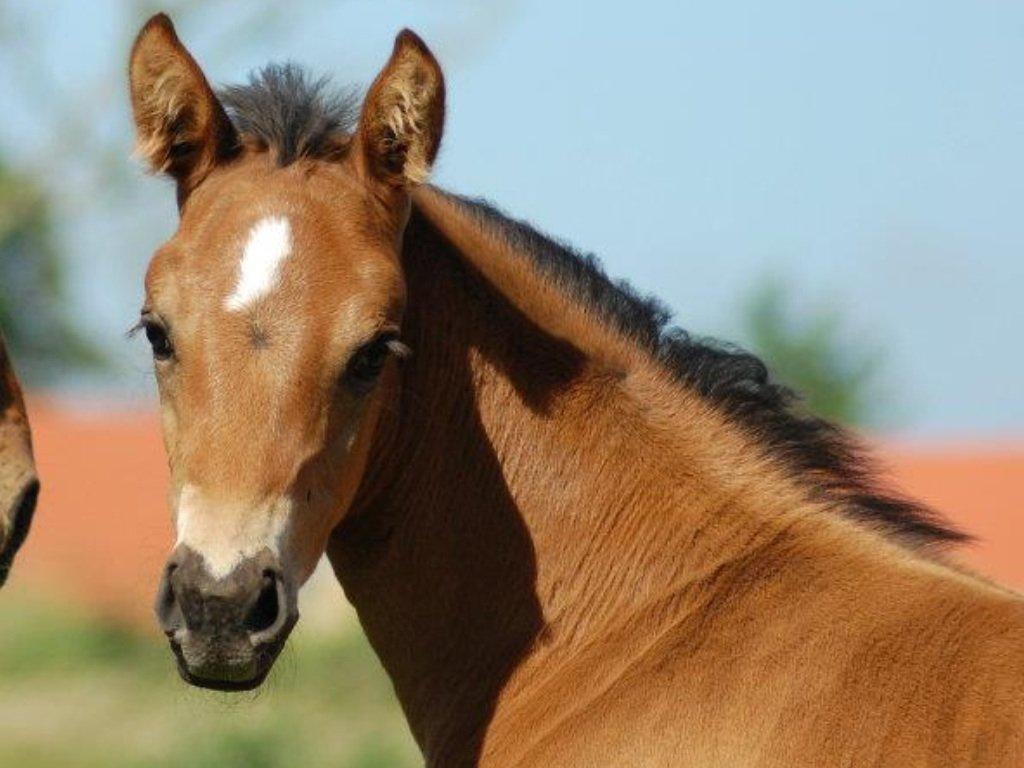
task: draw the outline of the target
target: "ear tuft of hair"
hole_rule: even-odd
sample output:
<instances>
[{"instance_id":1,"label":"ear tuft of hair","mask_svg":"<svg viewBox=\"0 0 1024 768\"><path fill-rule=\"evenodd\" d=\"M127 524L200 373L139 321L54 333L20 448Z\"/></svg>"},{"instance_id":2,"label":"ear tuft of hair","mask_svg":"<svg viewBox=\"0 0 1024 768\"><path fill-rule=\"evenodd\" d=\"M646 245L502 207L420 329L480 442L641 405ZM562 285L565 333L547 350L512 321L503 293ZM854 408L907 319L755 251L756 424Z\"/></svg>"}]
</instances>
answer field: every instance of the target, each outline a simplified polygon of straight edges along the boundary
<instances>
[{"instance_id":1,"label":"ear tuft of hair","mask_svg":"<svg viewBox=\"0 0 1024 768\"><path fill-rule=\"evenodd\" d=\"M391 58L370 88L364 103L360 129L360 138L364 160L369 173L384 182L398 186L417 185L427 180L439 148L443 129L445 109L445 90L443 74L438 63L420 37L406 28L397 37Z\"/></svg>"},{"instance_id":2,"label":"ear tuft of hair","mask_svg":"<svg viewBox=\"0 0 1024 768\"><path fill-rule=\"evenodd\" d=\"M168 16L161 13L151 18L141 29L131 51L129 73L132 106L137 135L136 154L146 162L151 172L168 174L178 181L180 198L195 188L217 162L229 156L237 148L237 134L199 66L181 43Z\"/></svg>"}]
</instances>

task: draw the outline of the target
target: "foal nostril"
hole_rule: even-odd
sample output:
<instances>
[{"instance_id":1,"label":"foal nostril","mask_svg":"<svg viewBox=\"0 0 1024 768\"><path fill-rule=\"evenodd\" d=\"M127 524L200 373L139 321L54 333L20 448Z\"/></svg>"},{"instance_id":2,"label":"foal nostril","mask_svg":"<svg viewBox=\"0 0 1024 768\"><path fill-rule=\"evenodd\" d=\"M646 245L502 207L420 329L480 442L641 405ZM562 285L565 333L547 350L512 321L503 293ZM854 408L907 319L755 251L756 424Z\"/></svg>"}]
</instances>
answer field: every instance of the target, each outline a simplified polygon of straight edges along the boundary
<instances>
[{"instance_id":1,"label":"foal nostril","mask_svg":"<svg viewBox=\"0 0 1024 768\"><path fill-rule=\"evenodd\" d=\"M180 605L173 584L172 577L177 567L177 564L171 564L166 569L158 590L157 599L155 609L159 625L168 637L173 637L178 630L182 628L184 621Z\"/></svg>"},{"instance_id":2,"label":"foal nostril","mask_svg":"<svg viewBox=\"0 0 1024 768\"><path fill-rule=\"evenodd\" d=\"M263 572L262 584L258 597L245 617L244 625L254 643L264 642L274 639L285 622L286 615L283 582L280 575L272 570L268 569Z\"/></svg>"},{"instance_id":3,"label":"foal nostril","mask_svg":"<svg viewBox=\"0 0 1024 768\"><path fill-rule=\"evenodd\" d=\"M6 543L0 541L0 586L4 583L7 573L16 554L28 535L38 498L40 487L38 480L32 479L23 488L13 508L10 522L11 526Z\"/></svg>"},{"instance_id":4,"label":"foal nostril","mask_svg":"<svg viewBox=\"0 0 1024 768\"><path fill-rule=\"evenodd\" d=\"M13 544L16 548L23 543L28 534L37 504L40 488L39 480L32 479L23 490L14 515L12 538Z\"/></svg>"}]
</instances>

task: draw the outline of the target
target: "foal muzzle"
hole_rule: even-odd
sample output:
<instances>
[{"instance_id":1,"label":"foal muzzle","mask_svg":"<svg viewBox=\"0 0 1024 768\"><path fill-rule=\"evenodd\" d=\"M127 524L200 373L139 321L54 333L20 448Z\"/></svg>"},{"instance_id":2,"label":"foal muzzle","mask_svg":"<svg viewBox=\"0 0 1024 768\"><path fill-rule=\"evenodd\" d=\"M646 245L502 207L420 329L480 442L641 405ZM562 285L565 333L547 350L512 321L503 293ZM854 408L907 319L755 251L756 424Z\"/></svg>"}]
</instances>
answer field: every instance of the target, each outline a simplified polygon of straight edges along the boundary
<instances>
[{"instance_id":1,"label":"foal muzzle","mask_svg":"<svg viewBox=\"0 0 1024 768\"><path fill-rule=\"evenodd\" d=\"M277 558L268 550L246 559L225 576L218 578L211 574L202 556L185 546L179 546L168 563L158 592L156 608L157 619L168 639L183 679L193 685L220 690L248 690L259 686L267 676L298 618L297 589L286 577Z\"/></svg>"},{"instance_id":2,"label":"foal muzzle","mask_svg":"<svg viewBox=\"0 0 1024 768\"><path fill-rule=\"evenodd\" d=\"M8 509L0 511L0 587L5 583L15 556L27 537L36 506L40 487L38 480L33 476L22 482L20 489L16 494Z\"/></svg>"}]
</instances>

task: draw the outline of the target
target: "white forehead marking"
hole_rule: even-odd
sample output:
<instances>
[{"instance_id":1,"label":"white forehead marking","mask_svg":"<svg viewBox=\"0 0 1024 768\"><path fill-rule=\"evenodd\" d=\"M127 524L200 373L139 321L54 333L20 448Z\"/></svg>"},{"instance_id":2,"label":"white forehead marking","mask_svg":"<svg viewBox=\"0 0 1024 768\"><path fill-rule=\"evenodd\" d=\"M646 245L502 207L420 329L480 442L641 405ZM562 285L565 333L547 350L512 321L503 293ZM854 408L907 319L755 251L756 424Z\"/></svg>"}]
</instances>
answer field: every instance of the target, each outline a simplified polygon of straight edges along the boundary
<instances>
[{"instance_id":1,"label":"white forehead marking","mask_svg":"<svg viewBox=\"0 0 1024 768\"><path fill-rule=\"evenodd\" d=\"M251 230L240 262L238 283L232 295L225 300L225 307L230 311L241 311L271 291L279 280L280 266L292 251L291 227L288 219L280 216L268 216L257 222Z\"/></svg>"},{"instance_id":2,"label":"white forehead marking","mask_svg":"<svg viewBox=\"0 0 1024 768\"><path fill-rule=\"evenodd\" d=\"M203 558L208 571L213 578L222 579L248 558L254 556L264 548L279 556L290 513L287 504L271 504L263 509L245 509L209 508L196 486L186 485L182 490L178 503L176 519L177 537L176 545L184 545Z\"/></svg>"}]
</instances>

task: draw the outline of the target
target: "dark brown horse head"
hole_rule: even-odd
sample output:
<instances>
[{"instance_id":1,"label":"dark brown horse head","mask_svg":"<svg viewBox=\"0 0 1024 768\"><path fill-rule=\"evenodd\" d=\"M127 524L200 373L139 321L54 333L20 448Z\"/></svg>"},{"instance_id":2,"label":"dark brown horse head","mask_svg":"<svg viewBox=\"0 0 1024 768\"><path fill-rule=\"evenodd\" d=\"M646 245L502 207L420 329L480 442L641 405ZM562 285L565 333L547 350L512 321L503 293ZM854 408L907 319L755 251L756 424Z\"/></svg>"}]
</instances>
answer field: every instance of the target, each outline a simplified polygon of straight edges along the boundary
<instances>
[{"instance_id":1,"label":"dark brown horse head","mask_svg":"<svg viewBox=\"0 0 1024 768\"><path fill-rule=\"evenodd\" d=\"M444 82L437 62L413 32L399 34L391 58L370 89L358 118L347 123L341 110L293 68L268 68L248 87L230 89L218 97L164 15L145 24L133 47L130 65L131 96L141 155L152 169L176 180L180 214L179 230L155 254L148 272L141 326L152 344L171 470L170 502L178 535L158 597L157 614L187 682L222 689L249 689L262 682L297 619L296 593L323 554L329 535L345 514L362 476L374 427L393 371L406 294L398 252L409 213L411 187L425 179L439 146L444 112ZM282 106L273 96L283 89L293 92L286 108L308 111L307 132L282 129Z\"/></svg>"},{"instance_id":2,"label":"dark brown horse head","mask_svg":"<svg viewBox=\"0 0 1024 768\"><path fill-rule=\"evenodd\" d=\"M12 368L3 338L0 335L0 587L5 582L15 555L27 536L37 500L39 489L33 458L30 431L21 390Z\"/></svg>"}]
</instances>

